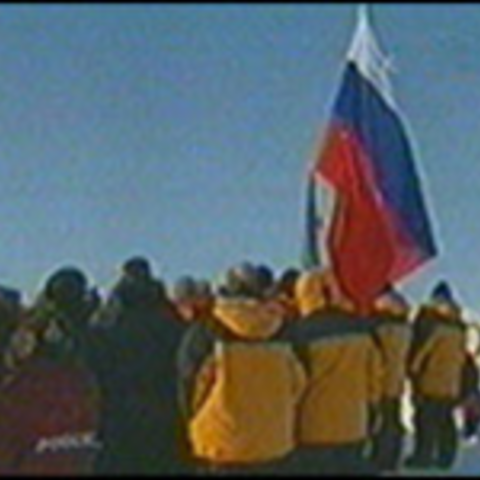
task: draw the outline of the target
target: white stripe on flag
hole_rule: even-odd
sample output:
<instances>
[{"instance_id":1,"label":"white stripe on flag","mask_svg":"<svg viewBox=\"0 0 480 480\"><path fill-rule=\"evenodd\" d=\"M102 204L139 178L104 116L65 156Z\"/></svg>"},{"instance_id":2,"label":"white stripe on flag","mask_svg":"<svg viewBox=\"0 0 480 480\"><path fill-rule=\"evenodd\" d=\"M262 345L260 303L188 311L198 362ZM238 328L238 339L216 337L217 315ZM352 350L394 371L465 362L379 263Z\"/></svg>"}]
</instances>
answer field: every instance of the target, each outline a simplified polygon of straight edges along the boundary
<instances>
[{"instance_id":1,"label":"white stripe on flag","mask_svg":"<svg viewBox=\"0 0 480 480\"><path fill-rule=\"evenodd\" d=\"M359 8L357 27L349 50L347 54L347 60L354 63L357 67L360 73L373 85L391 107L396 110L392 87L388 75L390 68L390 61L382 52L379 46L370 23L368 11L366 5Z\"/></svg>"}]
</instances>

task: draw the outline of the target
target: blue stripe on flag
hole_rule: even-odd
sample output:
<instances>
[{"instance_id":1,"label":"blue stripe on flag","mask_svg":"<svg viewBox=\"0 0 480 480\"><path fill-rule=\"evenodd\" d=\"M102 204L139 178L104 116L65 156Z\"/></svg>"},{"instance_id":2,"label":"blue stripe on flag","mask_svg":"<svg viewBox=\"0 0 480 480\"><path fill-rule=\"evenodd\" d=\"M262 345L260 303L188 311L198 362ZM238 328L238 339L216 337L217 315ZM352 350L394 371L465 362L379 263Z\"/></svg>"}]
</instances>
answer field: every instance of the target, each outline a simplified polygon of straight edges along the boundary
<instances>
[{"instance_id":1,"label":"blue stripe on flag","mask_svg":"<svg viewBox=\"0 0 480 480\"><path fill-rule=\"evenodd\" d=\"M427 257L434 256L437 252L421 191L421 186L415 167L412 151L403 126L397 114L386 102L369 81L360 74L354 63L348 62L344 77L334 110L334 118L356 133L362 145L373 164L376 180L383 197L387 203L397 214L407 232Z\"/></svg>"}]
</instances>

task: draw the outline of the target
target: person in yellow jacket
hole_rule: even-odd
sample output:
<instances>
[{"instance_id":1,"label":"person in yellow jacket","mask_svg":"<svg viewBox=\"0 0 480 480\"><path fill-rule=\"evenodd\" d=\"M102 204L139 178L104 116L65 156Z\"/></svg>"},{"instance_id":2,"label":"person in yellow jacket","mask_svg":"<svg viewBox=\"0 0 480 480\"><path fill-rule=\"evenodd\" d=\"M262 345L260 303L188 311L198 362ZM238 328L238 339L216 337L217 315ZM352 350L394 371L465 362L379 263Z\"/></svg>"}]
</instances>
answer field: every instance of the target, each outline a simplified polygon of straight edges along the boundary
<instances>
[{"instance_id":1,"label":"person in yellow jacket","mask_svg":"<svg viewBox=\"0 0 480 480\"><path fill-rule=\"evenodd\" d=\"M301 396L305 383L305 373L284 335L282 312L275 301L271 302L266 297L255 267L249 264L243 264L229 272L227 284L222 290L222 295L216 299L212 317L192 325L182 346L179 358L180 385L183 398L185 420L188 425L188 434L192 456L203 473L275 473L287 466L296 445L294 433L296 406Z\"/></svg>"},{"instance_id":2,"label":"person in yellow jacket","mask_svg":"<svg viewBox=\"0 0 480 480\"><path fill-rule=\"evenodd\" d=\"M435 467L447 469L451 468L456 458L458 445L458 433L455 425L454 410L461 399L461 383L462 373L467 357L466 326L462 318L462 311L447 282L440 282L433 290L430 302L421 308L414 322L414 336L411 351L409 355L409 373L412 385L414 409L415 445L413 455L405 461L407 467Z\"/></svg>"},{"instance_id":3,"label":"person in yellow jacket","mask_svg":"<svg viewBox=\"0 0 480 480\"><path fill-rule=\"evenodd\" d=\"M409 319L410 308L405 298L391 286L377 300L373 317L376 323L374 337L381 354L384 372L378 414L379 428L372 438L371 458L380 471L395 471L399 466L401 458L403 445L403 439L405 428L402 421L402 398L405 394L407 361L412 335L412 329Z\"/></svg>"},{"instance_id":4,"label":"person in yellow jacket","mask_svg":"<svg viewBox=\"0 0 480 480\"><path fill-rule=\"evenodd\" d=\"M301 473L318 475L327 474L361 474L374 473L366 456L365 449L370 433L370 411L380 398L382 368L378 350L372 338L373 324L369 319L360 317L350 302L340 294L333 277L329 272L315 270L301 275L296 284L295 291L298 306L303 318L294 324L291 336L293 344L307 371L307 388L298 409L298 439L300 447L297 459Z\"/></svg>"}]
</instances>

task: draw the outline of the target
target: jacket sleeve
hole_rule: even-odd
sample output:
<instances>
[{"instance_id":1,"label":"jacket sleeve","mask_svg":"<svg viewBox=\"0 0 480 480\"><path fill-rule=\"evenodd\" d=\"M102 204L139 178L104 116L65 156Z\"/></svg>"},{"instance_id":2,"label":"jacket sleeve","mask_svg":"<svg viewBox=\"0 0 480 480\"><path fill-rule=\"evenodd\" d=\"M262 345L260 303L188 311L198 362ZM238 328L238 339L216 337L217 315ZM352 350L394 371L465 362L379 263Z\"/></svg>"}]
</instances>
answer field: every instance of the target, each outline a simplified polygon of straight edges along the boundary
<instances>
[{"instance_id":1,"label":"jacket sleeve","mask_svg":"<svg viewBox=\"0 0 480 480\"><path fill-rule=\"evenodd\" d=\"M215 339L213 335L205 326L198 324L193 324L185 333L182 339L177 355L177 365L178 393L180 406L182 413L187 420L192 416L193 412L194 398L197 387L197 377L202 371L202 375L208 375L203 371L205 362L213 353Z\"/></svg>"},{"instance_id":2,"label":"jacket sleeve","mask_svg":"<svg viewBox=\"0 0 480 480\"><path fill-rule=\"evenodd\" d=\"M199 411L207 398L215 382L217 369L214 355L209 355L204 361L195 377L193 384L193 389L190 398L191 398L189 406L190 410L190 415L193 416Z\"/></svg>"}]
</instances>

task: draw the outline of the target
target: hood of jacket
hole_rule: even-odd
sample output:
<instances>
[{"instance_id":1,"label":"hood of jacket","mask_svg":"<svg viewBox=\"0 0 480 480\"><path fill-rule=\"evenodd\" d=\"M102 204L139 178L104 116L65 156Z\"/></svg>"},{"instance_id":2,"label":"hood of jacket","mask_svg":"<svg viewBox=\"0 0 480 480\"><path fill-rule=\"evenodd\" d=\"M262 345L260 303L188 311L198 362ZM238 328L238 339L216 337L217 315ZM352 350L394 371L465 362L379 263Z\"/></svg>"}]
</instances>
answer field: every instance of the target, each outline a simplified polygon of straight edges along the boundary
<instances>
[{"instance_id":1,"label":"hood of jacket","mask_svg":"<svg viewBox=\"0 0 480 480\"><path fill-rule=\"evenodd\" d=\"M434 319L438 319L448 321L460 321L462 312L460 307L456 304L444 302L435 302L433 301L423 306L422 310L421 310L424 316Z\"/></svg>"},{"instance_id":2,"label":"hood of jacket","mask_svg":"<svg viewBox=\"0 0 480 480\"><path fill-rule=\"evenodd\" d=\"M248 298L221 298L217 300L214 310L215 318L227 329L236 335L246 339L257 340L268 339L279 331L283 324L283 313L279 305L274 302L269 302Z\"/></svg>"}]
</instances>

